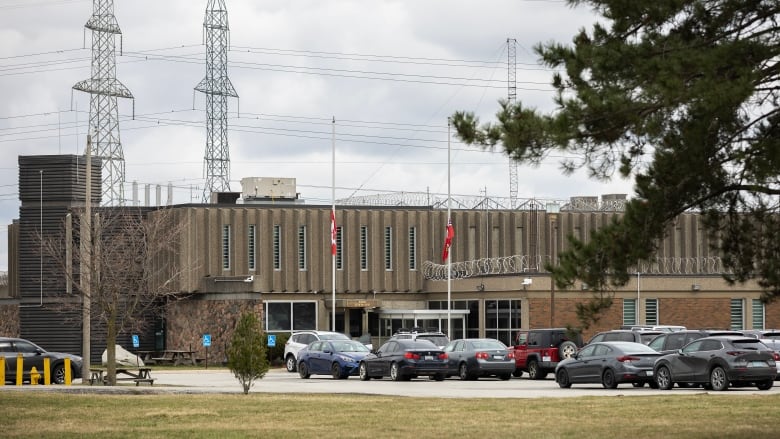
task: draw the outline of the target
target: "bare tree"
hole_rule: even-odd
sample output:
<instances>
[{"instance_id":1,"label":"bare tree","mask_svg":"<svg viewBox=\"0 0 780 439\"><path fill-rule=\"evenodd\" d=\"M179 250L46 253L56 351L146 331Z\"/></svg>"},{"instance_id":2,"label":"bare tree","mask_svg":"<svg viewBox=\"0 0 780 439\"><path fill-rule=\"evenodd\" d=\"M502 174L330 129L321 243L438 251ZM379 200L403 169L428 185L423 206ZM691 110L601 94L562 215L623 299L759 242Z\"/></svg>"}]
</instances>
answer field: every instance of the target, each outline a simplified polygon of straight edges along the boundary
<instances>
[{"instance_id":1,"label":"bare tree","mask_svg":"<svg viewBox=\"0 0 780 439\"><path fill-rule=\"evenodd\" d=\"M110 385L116 385L116 342L119 335L143 329L150 317L163 312L166 305L181 297L178 287L182 272L179 266L178 250L183 224L177 221L171 209L116 208L104 208L93 210L93 218L88 222L82 214L66 217L62 233L41 238L44 253L50 260L53 273L66 281L65 295L77 296L88 301L92 322L106 328L107 380ZM82 303L63 301L63 308L78 306Z\"/></svg>"}]
</instances>

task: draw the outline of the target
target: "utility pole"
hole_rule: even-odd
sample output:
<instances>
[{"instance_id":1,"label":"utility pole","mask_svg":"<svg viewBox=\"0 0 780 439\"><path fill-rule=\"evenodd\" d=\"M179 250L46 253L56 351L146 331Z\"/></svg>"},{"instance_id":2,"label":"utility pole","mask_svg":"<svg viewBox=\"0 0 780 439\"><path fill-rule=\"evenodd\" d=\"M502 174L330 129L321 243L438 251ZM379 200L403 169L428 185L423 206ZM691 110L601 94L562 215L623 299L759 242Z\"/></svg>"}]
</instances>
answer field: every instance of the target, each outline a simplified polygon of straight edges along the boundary
<instances>
[{"instance_id":1,"label":"utility pole","mask_svg":"<svg viewBox=\"0 0 780 439\"><path fill-rule=\"evenodd\" d=\"M208 0L204 22L204 36L206 47L207 72L203 80L195 87L196 91L206 94L207 98L206 110L207 114L207 133L204 172L206 181L203 192L203 202L209 202L212 192L222 192L230 190L230 164L228 140L228 104L228 97L239 98L227 74L227 55L229 44L229 28L227 11L224 0Z\"/></svg>"},{"instance_id":2,"label":"utility pole","mask_svg":"<svg viewBox=\"0 0 780 439\"><path fill-rule=\"evenodd\" d=\"M514 105L516 101L516 39L507 38L508 68L508 101L510 105ZM514 210L517 206L518 185L517 164L513 157L509 157L509 170L510 202L510 208Z\"/></svg>"},{"instance_id":3,"label":"utility pole","mask_svg":"<svg viewBox=\"0 0 780 439\"><path fill-rule=\"evenodd\" d=\"M104 205L124 205L125 162L119 132L119 123L117 97L134 99L132 93L116 78L115 41L116 34L121 36L121 31L114 15L114 0L93 0L93 14L84 27L92 31L92 49L91 78L74 84L73 89L90 93L89 134L93 135L95 154L102 159L102 201Z\"/></svg>"},{"instance_id":4,"label":"utility pole","mask_svg":"<svg viewBox=\"0 0 780 439\"><path fill-rule=\"evenodd\" d=\"M82 260L81 268L82 272L81 288L82 294L82 377L84 380L90 376L91 340L91 302L92 258L93 243L92 241L91 208L92 201L91 192L92 188L91 181L91 170L92 166L91 157L91 136L87 135L85 182L86 189L85 198L85 209L81 227L82 242L86 241L85 248L81 248ZM86 256L86 270L84 270L84 265L83 260Z\"/></svg>"}]
</instances>

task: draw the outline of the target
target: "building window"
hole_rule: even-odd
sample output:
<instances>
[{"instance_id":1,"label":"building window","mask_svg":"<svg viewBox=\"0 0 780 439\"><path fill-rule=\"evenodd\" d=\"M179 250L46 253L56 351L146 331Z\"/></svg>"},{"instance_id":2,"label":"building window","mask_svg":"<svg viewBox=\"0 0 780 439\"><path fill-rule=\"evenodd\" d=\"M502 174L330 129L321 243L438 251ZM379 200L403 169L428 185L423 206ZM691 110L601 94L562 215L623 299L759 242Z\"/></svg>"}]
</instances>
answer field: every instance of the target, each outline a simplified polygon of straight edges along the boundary
<instances>
[{"instance_id":1,"label":"building window","mask_svg":"<svg viewBox=\"0 0 780 439\"><path fill-rule=\"evenodd\" d=\"M765 314L764 303L759 299L752 299L752 329L764 329L765 323L764 324Z\"/></svg>"},{"instance_id":2,"label":"building window","mask_svg":"<svg viewBox=\"0 0 780 439\"><path fill-rule=\"evenodd\" d=\"M462 326L458 319L453 319L452 329L453 333L451 339L474 338L478 338L480 333L479 322L480 315L479 310L479 300L452 300L450 309L455 310L469 310L470 312L463 317L466 321L466 333L464 336ZM435 300L428 302L428 309L435 310L447 310L447 300ZM442 318L441 325L442 329L447 327L447 320Z\"/></svg>"},{"instance_id":3,"label":"building window","mask_svg":"<svg viewBox=\"0 0 780 439\"><path fill-rule=\"evenodd\" d=\"M336 232L336 270L343 270L343 242L342 227L337 225Z\"/></svg>"},{"instance_id":4,"label":"building window","mask_svg":"<svg viewBox=\"0 0 780 439\"><path fill-rule=\"evenodd\" d=\"M730 314L730 330L744 330L744 320L743 299L731 299Z\"/></svg>"},{"instance_id":5,"label":"building window","mask_svg":"<svg viewBox=\"0 0 780 439\"><path fill-rule=\"evenodd\" d=\"M248 234L247 238L248 244L248 270L252 271L256 270L256 225L248 225Z\"/></svg>"},{"instance_id":6,"label":"building window","mask_svg":"<svg viewBox=\"0 0 780 439\"><path fill-rule=\"evenodd\" d=\"M385 227L384 240L384 244L385 270L390 271L393 269L392 262L392 227L387 226L389 227Z\"/></svg>"},{"instance_id":7,"label":"building window","mask_svg":"<svg viewBox=\"0 0 780 439\"><path fill-rule=\"evenodd\" d=\"M317 307L316 302L310 301L265 301L265 329L269 332L290 332L300 330L317 330Z\"/></svg>"},{"instance_id":8,"label":"building window","mask_svg":"<svg viewBox=\"0 0 780 439\"><path fill-rule=\"evenodd\" d=\"M416 236L417 236L415 227L409 227L409 270L413 271L417 269L417 256Z\"/></svg>"},{"instance_id":9,"label":"building window","mask_svg":"<svg viewBox=\"0 0 780 439\"><path fill-rule=\"evenodd\" d=\"M659 325L658 312L658 299L645 299L645 325Z\"/></svg>"},{"instance_id":10,"label":"building window","mask_svg":"<svg viewBox=\"0 0 780 439\"><path fill-rule=\"evenodd\" d=\"M636 299L623 299L623 325L629 326L638 324L636 309Z\"/></svg>"},{"instance_id":11,"label":"building window","mask_svg":"<svg viewBox=\"0 0 780 439\"><path fill-rule=\"evenodd\" d=\"M368 270L368 235L367 226L360 226L360 266L361 270Z\"/></svg>"},{"instance_id":12,"label":"building window","mask_svg":"<svg viewBox=\"0 0 780 439\"><path fill-rule=\"evenodd\" d=\"M509 346L513 344L513 337L521 327L521 300L485 300L485 333L486 337L497 339Z\"/></svg>"},{"instance_id":13,"label":"building window","mask_svg":"<svg viewBox=\"0 0 780 439\"><path fill-rule=\"evenodd\" d=\"M273 225L273 232L273 269L275 270L281 270L281 225Z\"/></svg>"},{"instance_id":14,"label":"building window","mask_svg":"<svg viewBox=\"0 0 780 439\"><path fill-rule=\"evenodd\" d=\"M223 270L229 270L231 267L231 261L230 257L231 253L231 225L223 225L222 230L222 266Z\"/></svg>"},{"instance_id":15,"label":"building window","mask_svg":"<svg viewBox=\"0 0 780 439\"><path fill-rule=\"evenodd\" d=\"M299 270L304 271L307 269L306 234L306 225L301 225L298 229L298 266Z\"/></svg>"}]
</instances>

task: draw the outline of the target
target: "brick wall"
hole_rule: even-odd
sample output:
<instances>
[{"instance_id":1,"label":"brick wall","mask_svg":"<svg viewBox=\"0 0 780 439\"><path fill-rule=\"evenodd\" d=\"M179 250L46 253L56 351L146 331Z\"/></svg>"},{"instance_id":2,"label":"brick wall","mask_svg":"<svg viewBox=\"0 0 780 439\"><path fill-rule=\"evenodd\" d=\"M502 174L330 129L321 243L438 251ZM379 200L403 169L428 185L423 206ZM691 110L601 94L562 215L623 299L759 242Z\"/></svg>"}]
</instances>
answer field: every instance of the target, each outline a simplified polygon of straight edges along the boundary
<instances>
[{"instance_id":1,"label":"brick wall","mask_svg":"<svg viewBox=\"0 0 780 439\"><path fill-rule=\"evenodd\" d=\"M209 364L221 364L227 361L225 350L231 339L235 328L241 316L246 312L255 312L258 319L262 322L263 305L261 300L185 300L173 304L169 307L167 315L166 348L171 349L193 350L198 358L207 358L207 351L202 342L203 334L211 334L211 345L208 349Z\"/></svg>"}]
</instances>

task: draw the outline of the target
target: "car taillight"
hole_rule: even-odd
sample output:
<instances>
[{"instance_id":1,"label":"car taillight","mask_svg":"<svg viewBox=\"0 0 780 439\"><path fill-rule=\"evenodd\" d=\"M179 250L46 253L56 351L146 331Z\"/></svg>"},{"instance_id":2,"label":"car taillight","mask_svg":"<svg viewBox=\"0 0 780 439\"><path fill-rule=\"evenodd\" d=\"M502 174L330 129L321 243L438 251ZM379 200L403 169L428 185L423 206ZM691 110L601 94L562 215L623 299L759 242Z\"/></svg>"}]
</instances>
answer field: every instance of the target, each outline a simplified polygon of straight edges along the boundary
<instances>
[{"instance_id":1,"label":"car taillight","mask_svg":"<svg viewBox=\"0 0 780 439\"><path fill-rule=\"evenodd\" d=\"M616 360L620 362L628 362L639 361L640 359L639 357L629 356L621 356L616 358Z\"/></svg>"},{"instance_id":2,"label":"car taillight","mask_svg":"<svg viewBox=\"0 0 780 439\"><path fill-rule=\"evenodd\" d=\"M412 352L407 352L404 354L404 358L409 359L418 360L420 359L420 355Z\"/></svg>"},{"instance_id":3,"label":"car taillight","mask_svg":"<svg viewBox=\"0 0 780 439\"><path fill-rule=\"evenodd\" d=\"M447 360L448 358L448 354L446 353L442 353L437 357L441 360Z\"/></svg>"},{"instance_id":4,"label":"car taillight","mask_svg":"<svg viewBox=\"0 0 780 439\"><path fill-rule=\"evenodd\" d=\"M514 352L510 352L507 354L507 358L510 359L515 359L515 354Z\"/></svg>"},{"instance_id":5,"label":"car taillight","mask_svg":"<svg viewBox=\"0 0 780 439\"><path fill-rule=\"evenodd\" d=\"M780 361L780 353L777 352L773 352L773 357L775 361Z\"/></svg>"},{"instance_id":6,"label":"car taillight","mask_svg":"<svg viewBox=\"0 0 780 439\"><path fill-rule=\"evenodd\" d=\"M475 354L475 358L478 359L485 359L485 360L489 358L489 355L485 352L478 352Z\"/></svg>"}]
</instances>

